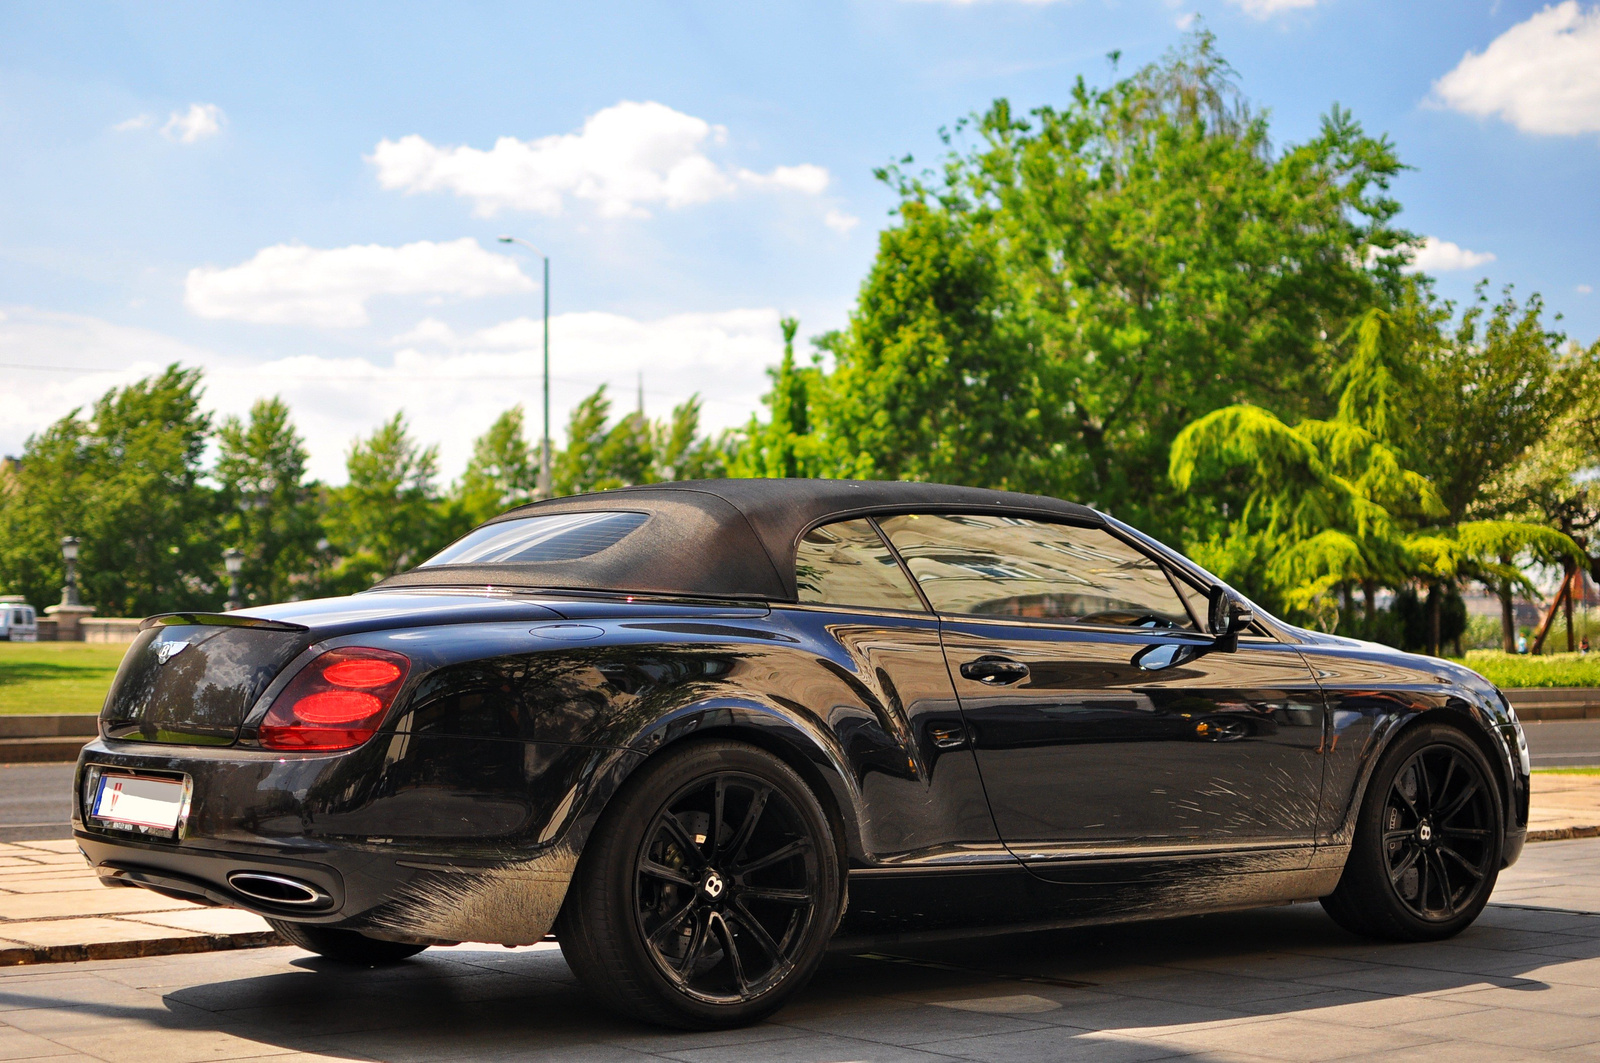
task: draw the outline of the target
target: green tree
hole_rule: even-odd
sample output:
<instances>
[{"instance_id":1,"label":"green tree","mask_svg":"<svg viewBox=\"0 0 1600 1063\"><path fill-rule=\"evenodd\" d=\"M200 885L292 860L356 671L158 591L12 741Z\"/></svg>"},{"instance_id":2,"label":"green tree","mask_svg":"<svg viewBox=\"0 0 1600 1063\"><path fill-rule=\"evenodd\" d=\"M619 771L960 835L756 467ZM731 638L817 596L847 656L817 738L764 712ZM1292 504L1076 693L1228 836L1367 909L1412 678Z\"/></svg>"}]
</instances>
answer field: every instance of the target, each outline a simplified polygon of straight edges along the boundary
<instances>
[{"instance_id":1,"label":"green tree","mask_svg":"<svg viewBox=\"0 0 1600 1063\"><path fill-rule=\"evenodd\" d=\"M213 475L218 484L222 515L221 544L241 549L244 555L240 581L245 603L268 603L302 598L314 592L313 576L318 560L317 544L323 535L315 485L305 483L308 454L303 441L291 422L289 409L278 397L254 402L247 421L230 416L218 430L219 456Z\"/></svg>"},{"instance_id":2,"label":"green tree","mask_svg":"<svg viewBox=\"0 0 1600 1063\"><path fill-rule=\"evenodd\" d=\"M215 496L201 481L201 459L210 431L209 417L199 409L201 371L172 366L157 375L105 393L85 419L77 409L28 441L18 467L11 476L0 517L0 585L41 605L54 600L61 586L60 538L73 533L82 541L79 566L82 599L105 615L137 616L179 609L221 605L223 591L216 577L219 557Z\"/></svg>"},{"instance_id":3,"label":"green tree","mask_svg":"<svg viewBox=\"0 0 1600 1063\"><path fill-rule=\"evenodd\" d=\"M666 422L650 422L640 408L611 423L611 402L603 385L576 405L569 416L566 446L557 453L553 464L553 493L559 496L662 481L725 476L725 458L721 449L699 433L700 402L696 395L674 409Z\"/></svg>"},{"instance_id":4,"label":"green tree","mask_svg":"<svg viewBox=\"0 0 1600 1063\"><path fill-rule=\"evenodd\" d=\"M1389 141L1368 136L1346 111L1335 107L1309 142L1274 150L1265 117L1250 111L1209 34L1201 32L1168 58L1100 90L1078 81L1065 105L1019 114L1003 99L947 137L951 150L939 172L910 173L908 160L881 173L899 197L898 224L885 231L847 328L818 341L835 365L809 388L810 451L824 475L924 478L1051 492L1099 505L1158 533L1177 538L1193 511L1165 475L1170 444L1184 426L1211 410L1243 402L1276 410L1291 420L1331 414L1325 382L1337 359L1333 340L1363 308L1398 298L1409 235L1392 224L1399 207L1387 190L1401 166ZM777 388L768 399L771 425L791 393ZM784 447L769 439L764 451L781 456Z\"/></svg>"},{"instance_id":5,"label":"green tree","mask_svg":"<svg viewBox=\"0 0 1600 1063\"><path fill-rule=\"evenodd\" d=\"M329 541L342 560L335 574L336 585L347 591L357 590L421 562L446 543L454 529L443 526L437 490L437 446L424 447L412 439L403 414L398 413L366 439L354 442L347 458L348 481L344 486L330 490L326 523Z\"/></svg>"},{"instance_id":6,"label":"green tree","mask_svg":"<svg viewBox=\"0 0 1600 1063\"><path fill-rule=\"evenodd\" d=\"M774 388L762 399L770 417L763 423L754 413L744 431L730 470L734 476L783 478L815 475L819 468L810 423L812 394L816 389L821 373L816 366L796 366L793 341L800 323L791 316L779 320L784 343L784 355L778 367L766 370Z\"/></svg>"},{"instance_id":7,"label":"green tree","mask_svg":"<svg viewBox=\"0 0 1600 1063\"><path fill-rule=\"evenodd\" d=\"M452 501L459 506L466 525L475 525L531 499L538 484L539 461L536 449L530 446L524 436L524 409L519 405L504 412L474 444L472 455L462 477L452 493Z\"/></svg>"}]
</instances>

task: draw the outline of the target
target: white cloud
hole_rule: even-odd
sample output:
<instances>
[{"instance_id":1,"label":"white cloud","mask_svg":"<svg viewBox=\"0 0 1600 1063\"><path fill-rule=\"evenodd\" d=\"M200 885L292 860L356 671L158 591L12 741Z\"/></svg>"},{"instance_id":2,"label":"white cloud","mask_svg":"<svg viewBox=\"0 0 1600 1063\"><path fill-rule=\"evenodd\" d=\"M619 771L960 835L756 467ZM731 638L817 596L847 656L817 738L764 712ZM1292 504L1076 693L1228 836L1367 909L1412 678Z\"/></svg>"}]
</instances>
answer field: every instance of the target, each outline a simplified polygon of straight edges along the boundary
<instances>
[{"instance_id":1,"label":"white cloud","mask_svg":"<svg viewBox=\"0 0 1600 1063\"><path fill-rule=\"evenodd\" d=\"M1266 19L1289 10L1309 8L1315 6L1317 0L1229 0L1236 6L1240 8L1247 14L1258 19Z\"/></svg>"},{"instance_id":2,"label":"white cloud","mask_svg":"<svg viewBox=\"0 0 1600 1063\"><path fill-rule=\"evenodd\" d=\"M1576 286L1576 291L1580 294L1591 294L1593 290L1592 286L1588 284L1580 284Z\"/></svg>"},{"instance_id":3,"label":"white cloud","mask_svg":"<svg viewBox=\"0 0 1600 1063\"><path fill-rule=\"evenodd\" d=\"M170 140L185 144L192 144L218 134L226 123L226 117L217 105L194 103L184 112L172 112L161 133Z\"/></svg>"},{"instance_id":4,"label":"white cloud","mask_svg":"<svg viewBox=\"0 0 1600 1063\"><path fill-rule=\"evenodd\" d=\"M560 213L569 198L588 202L602 217L647 216L650 206L683 207L731 195L742 187L767 187L818 196L830 181L826 169L809 164L777 168L768 174L725 170L704 153L705 146L725 140L726 130L656 102L625 101L591 115L578 133L550 135L530 142L502 136L489 151L466 146L437 146L416 134L379 142L369 159L383 188L411 193L448 191L472 201L476 215L489 217L505 209L553 215Z\"/></svg>"},{"instance_id":5,"label":"white cloud","mask_svg":"<svg viewBox=\"0 0 1600 1063\"><path fill-rule=\"evenodd\" d=\"M350 327L368 322L367 302L374 297L389 295L432 295L471 298L536 289L514 258L486 251L472 238L441 243L422 241L397 247L362 245L333 249L318 249L294 244L266 247L245 263L227 268L203 267L192 269L187 276L185 304L200 317L258 323Z\"/></svg>"},{"instance_id":6,"label":"white cloud","mask_svg":"<svg viewBox=\"0 0 1600 1063\"><path fill-rule=\"evenodd\" d=\"M1434 84L1434 102L1461 112L1479 116L1498 115L1524 132L1543 134L1577 134L1600 131L1600 6L1583 12L1576 0L1567 1L1544 9L1498 36L1481 54L1468 52L1456 67Z\"/></svg>"},{"instance_id":7,"label":"white cloud","mask_svg":"<svg viewBox=\"0 0 1600 1063\"><path fill-rule=\"evenodd\" d=\"M1494 253L1467 250L1452 242L1428 235L1420 247L1413 249L1413 259L1405 271L1437 273L1472 269L1496 261Z\"/></svg>"},{"instance_id":8,"label":"white cloud","mask_svg":"<svg viewBox=\"0 0 1600 1063\"><path fill-rule=\"evenodd\" d=\"M835 209L829 209L824 217L824 224L831 229L843 235L847 235L859 224L860 218Z\"/></svg>"},{"instance_id":9,"label":"white cloud","mask_svg":"<svg viewBox=\"0 0 1600 1063\"><path fill-rule=\"evenodd\" d=\"M147 114L140 114L116 124L112 127L115 132L124 132L139 131L151 128L155 121L154 116Z\"/></svg>"},{"instance_id":10,"label":"white cloud","mask_svg":"<svg viewBox=\"0 0 1600 1063\"><path fill-rule=\"evenodd\" d=\"M311 451L310 474L332 484L344 481L344 459L351 443L403 408L418 440L439 444L445 477L457 476L470 455L472 441L505 409L520 402L527 412L529 437L539 434L541 322L523 317L483 330L458 333L440 319L425 319L393 355L333 357L306 354L256 362L199 348L158 333L77 315L54 314L26 307L8 307L0 317L0 361L80 370L64 372L8 370L0 398L0 454L19 454L25 440L74 408L176 361L205 369L204 407L219 416L245 414L254 400L280 394ZM609 384L617 413L633 408L639 372L643 372L648 415L659 418L696 391L703 397L703 428L713 432L744 423L771 385L763 371L782 357L778 310L767 308L684 314L646 321L609 313L567 313L551 318L553 436L559 447L570 408L601 384Z\"/></svg>"}]
</instances>

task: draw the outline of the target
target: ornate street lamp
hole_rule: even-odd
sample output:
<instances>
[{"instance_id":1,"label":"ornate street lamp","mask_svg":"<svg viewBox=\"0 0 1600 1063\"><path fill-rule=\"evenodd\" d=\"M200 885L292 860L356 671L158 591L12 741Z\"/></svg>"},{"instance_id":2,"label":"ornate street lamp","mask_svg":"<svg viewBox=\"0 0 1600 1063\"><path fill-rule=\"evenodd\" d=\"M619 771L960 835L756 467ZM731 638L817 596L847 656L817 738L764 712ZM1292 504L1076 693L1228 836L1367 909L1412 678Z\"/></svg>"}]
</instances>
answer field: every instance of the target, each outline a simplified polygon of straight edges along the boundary
<instances>
[{"instance_id":1,"label":"ornate street lamp","mask_svg":"<svg viewBox=\"0 0 1600 1063\"><path fill-rule=\"evenodd\" d=\"M225 611L234 611L243 608L238 578L242 569L244 556L242 551L237 548L231 547L223 552L224 563L229 579L229 597L225 605Z\"/></svg>"},{"instance_id":2,"label":"ornate street lamp","mask_svg":"<svg viewBox=\"0 0 1600 1063\"><path fill-rule=\"evenodd\" d=\"M64 606L77 606L81 604L76 581L75 565L79 554L79 540L74 536L68 535L61 540L61 549L65 564L65 581L60 604Z\"/></svg>"}]
</instances>

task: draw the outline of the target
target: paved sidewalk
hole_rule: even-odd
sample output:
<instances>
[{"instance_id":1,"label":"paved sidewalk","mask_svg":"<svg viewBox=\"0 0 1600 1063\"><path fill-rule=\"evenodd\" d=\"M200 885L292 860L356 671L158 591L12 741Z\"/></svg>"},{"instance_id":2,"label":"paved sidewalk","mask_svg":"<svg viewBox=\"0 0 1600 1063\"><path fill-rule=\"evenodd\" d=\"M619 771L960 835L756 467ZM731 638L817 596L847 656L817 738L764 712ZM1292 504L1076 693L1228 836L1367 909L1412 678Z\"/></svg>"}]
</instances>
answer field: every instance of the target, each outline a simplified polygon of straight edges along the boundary
<instances>
[{"instance_id":1,"label":"paved sidewalk","mask_svg":"<svg viewBox=\"0 0 1600 1063\"><path fill-rule=\"evenodd\" d=\"M1381 1060L1590 1061L1600 1057L1600 913L1562 910L1599 904L1600 839L1532 845L1477 925L1453 941L1428 945L1377 945L1340 932L1314 905L1005 939L830 961L809 989L771 1021L749 1029L711 1034L668 1033L602 1012L576 987L556 947L512 950L468 946L431 950L397 967L369 971L340 968L288 947L0 970L0 1058L195 1063L206 1060L573 1061L592 1063L749 1063L759 1061L899 1063L1194 1060L1217 1061Z\"/></svg>"},{"instance_id":2,"label":"paved sidewalk","mask_svg":"<svg viewBox=\"0 0 1600 1063\"><path fill-rule=\"evenodd\" d=\"M1558 772L1534 772L1530 813L1530 840L1558 840L1563 838L1600 836L1600 775L1563 774Z\"/></svg>"},{"instance_id":3,"label":"paved sidewalk","mask_svg":"<svg viewBox=\"0 0 1600 1063\"><path fill-rule=\"evenodd\" d=\"M101 885L72 840L0 844L0 966L82 959L106 959L243 947L276 942L276 936L261 918L238 910L209 908L166 898L141 888L108 888ZM0 1045L0 1058L9 1058Z\"/></svg>"}]
</instances>

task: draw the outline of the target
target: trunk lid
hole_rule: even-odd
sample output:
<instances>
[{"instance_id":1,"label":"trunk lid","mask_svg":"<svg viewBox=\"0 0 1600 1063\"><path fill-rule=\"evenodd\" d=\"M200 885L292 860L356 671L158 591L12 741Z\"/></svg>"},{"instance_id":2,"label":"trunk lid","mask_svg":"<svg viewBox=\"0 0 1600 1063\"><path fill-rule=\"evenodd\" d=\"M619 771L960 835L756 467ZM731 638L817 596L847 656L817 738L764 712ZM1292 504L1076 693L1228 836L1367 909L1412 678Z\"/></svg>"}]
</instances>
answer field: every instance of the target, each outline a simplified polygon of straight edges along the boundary
<instances>
[{"instance_id":1,"label":"trunk lid","mask_svg":"<svg viewBox=\"0 0 1600 1063\"><path fill-rule=\"evenodd\" d=\"M312 642L312 634L306 626L229 614L174 614L148 619L120 665L101 713L101 731L109 739L192 745L230 745L249 711L279 672Z\"/></svg>"}]
</instances>

